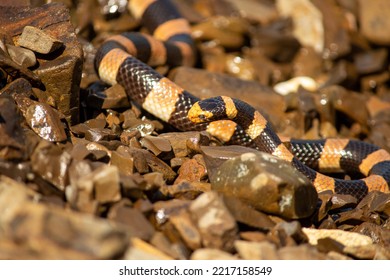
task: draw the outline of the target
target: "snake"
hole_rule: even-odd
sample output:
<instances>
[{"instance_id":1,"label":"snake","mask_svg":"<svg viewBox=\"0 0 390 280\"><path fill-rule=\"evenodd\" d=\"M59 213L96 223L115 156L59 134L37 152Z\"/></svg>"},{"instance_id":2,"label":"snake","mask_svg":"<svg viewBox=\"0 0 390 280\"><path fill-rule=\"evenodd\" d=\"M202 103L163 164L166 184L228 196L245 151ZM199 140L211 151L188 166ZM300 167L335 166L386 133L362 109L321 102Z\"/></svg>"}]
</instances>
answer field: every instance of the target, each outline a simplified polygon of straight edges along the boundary
<instances>
[{"instance_id":1,"label":"snake","mask_svg":"<svg viewBox=\"0 0 390 280\"><path fill-rule=\"evenodd\" d=\"M360 199L373 190L388 192L390 179L390 156L387 151L376 146L362 141L342 139L302 140L291 140L288 147L283 143L272 128L270 122L251 106L239 100L220 96L209 99L201 100L155 70L156 66L167 65L172 68L180 65L193 66L196 60L196 48L191 35L191 29L187 20L181 16L175 5L168 0L129 0L128 7L132 15L147 29L148 33L126 32L108 37L97 50L95 57L95 69L100 79L110 85L119 84L124 88L128 98L147 112L180 131L206 131L227 144L235 144L251 147L272 154L289 162L312 182L318 191L329 190L343 194L350 194ZM316 170L335 172L360 173L367 177L357 180L342 180L324 175Z\"/></svg>"},{"instance_id":2,"label":"snake","mask_svg":"<svg viewBox=\"0 0 390 280\"><path fill-rule=\"evenodd\" d=\"M217 120L231 120L241 126L261 151L271 154L288 162L312 182L317 191L331 190L336 193L349 194L361 200L369 191L389 192L390 172L390 154L384 149L372 144L357 140L335 138L312 140L291 140L291 151L281 140L272 128L270 122L259 112L246 102L225 96L218 96L199 101L192 106L188 113L188 118L194 123L205 123ZM339 179L324 175L313 168L330 172L337 172L342 171L353 174L360 173L366 177L360 179L350 180Z\"/></svg>"}]
</instances>

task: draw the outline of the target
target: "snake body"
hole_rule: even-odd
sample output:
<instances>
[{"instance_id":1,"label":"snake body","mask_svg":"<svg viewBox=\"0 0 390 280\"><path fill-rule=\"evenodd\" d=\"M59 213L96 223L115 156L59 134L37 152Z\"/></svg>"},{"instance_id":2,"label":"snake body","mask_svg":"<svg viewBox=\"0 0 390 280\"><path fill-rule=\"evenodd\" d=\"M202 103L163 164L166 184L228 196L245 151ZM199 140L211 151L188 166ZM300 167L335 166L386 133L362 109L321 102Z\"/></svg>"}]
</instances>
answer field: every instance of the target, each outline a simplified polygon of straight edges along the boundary
<instances>
[{"instance_id":1,"label":"snake body","mask_svg":"<svg viewBox=\"0 0 390 280\"><path fill-rule=\"evenodd\" d=\"M285 147L270 126L268 121L250 106L238 100L219 97L198 104L199 99L157 72L151 66L166 65L174 66L183 65L192 65L195 60L195 47L191 38L189 24L168 0L129 0L129 8L133 14L148 30L151 35L130 32L110 37L99 47L95 59L95 67L102 81L112 85L119 83L125 90L129 98L151 114L181 131L198 130L206 130L225 142L249 146L278 156L288 161L311 180L318 190L331 189L339 193L349 193L361 199L369 190L388 191L388 183L390 179L390 156L386 151L363 142L349 140L335 139L312 141L291 141L291 148L294 155ZM345 181L325 176L309 167L334 171L341 169L353 172L358 171L369 177L359 180ZM236 118L227 117L226 111L238 111ZM212 104L213 108L202 108L207 104ZM212 115L206 116L209 109ZM197 115L204 116L197 120Z\"/></svg>"}]
</instances>

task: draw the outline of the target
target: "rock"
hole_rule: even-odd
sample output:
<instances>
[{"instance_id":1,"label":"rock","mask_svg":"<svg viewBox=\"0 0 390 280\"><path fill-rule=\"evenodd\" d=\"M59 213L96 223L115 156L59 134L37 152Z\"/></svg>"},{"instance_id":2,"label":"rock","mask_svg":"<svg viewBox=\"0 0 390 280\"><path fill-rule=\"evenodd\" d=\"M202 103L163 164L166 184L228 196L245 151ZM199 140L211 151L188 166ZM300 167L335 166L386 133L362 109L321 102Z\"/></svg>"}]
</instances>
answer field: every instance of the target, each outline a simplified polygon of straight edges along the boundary
<instances>
[{"instance_id":1,"label":"rock","mask_svg":"<svg viewBox=\"0 0 390 280\"><path fill-rule=\"evenodd\" d=\"M111 220L115 221L124 226L130 236L139 238L143 240L148 241L151 239L155 232L154 228L150 222L146 218L139 210L132 208L124 201L120 201L112 206L109 211L107 217Z\"/></svg>"},{"instance_id":2,"label":"rock","mask_svg":"<svg viewBox=\"0 0 390 280\"><path fill-rule=\"evenodd\" d=\"M353 232L349 232L341 230L335 229L322 229L320 230L308 228L302 228L303 232L307 235L310 244L317 245L319 239L328 238L326 237L333 239L341 244L346 247L357 246L368 245L373 243L370 237L360 234Z\"/></svg>"},{"instance_id":3,"label":"rock","mask_svg":"<svg viewBox=\"0 0 390 280\"><path fill-rule=\"evenodd\" d=\"M241 223L251 227L256 228L260 230L268 230L274 227L275 223L266 215L261 212L257 211L233 196L223 196L224 203L234 217L238 223Z\"/></svg>"},{"instance_id":4,"label":"rock","mask_svg":"<svg viewBox=\"0 0 390 280\"><path fill-rule=\"evenodd\" d=\"M132 157L127 153L120 150L118 151L113 151L111 154L111 162L110 160L111 165L113 165L117 167L120 173L125 175L129 175L133 174L134 170L134 158Z\"/></svg>"},{"instance_id":5,"label":"rock","mask_svg":"<svg viewBox=\"0 0 390 280\"><path fill-rule=\"evenodd\" d=\"M387 61L388 54L387 50L382 48L380 49L374 50L356 54L354 58L354 62L358 73L363 75L368 74L375 73L384 70L385 64L386 59Z\"/></svg>"},{"instance_id":6,"label":"rock","mask_svg":"<svg viewBox=\"0 0 390 280\"><path fill-rule=\"evenodd\" d=\"M241 18L237 17L226 17L221 16L217 17L213 17L204 20L196 25L192 26L192 36L196 39L202 41L208 41L213 40L217 44L229 48L238 48L242 46L244 42L244 38L243 34L247 28L247 22Z\"/></svg>"},{"instance_id":7,"label":"rock","mask_svg":"<svg viewBox=\"0 0 390 280\"><path fill-rule=\"evenodd\" d=\"M325 238L318 239L317 247L319 251L326 253L333 251L341 254L342 253L345 246L339 242L329 237L325 237Z\"/></svg>"},{"instance_id":8,"label":"rock","mask_svg":"<svg viewBox=\"0 0 390 280\"><path fill-rule=\"evenodd\" d=\"M114 223L88 215L78 213L56 207L51 207L33 202L33 198L28 193L26 186L16 187L11 187L9 183L1 181L0 184L0 222L2 225L2 230L0 236L2 240L6 239L17 244L26 251L34 251L39 259L110 259L122 255L128 243L128 237L124 229Z\"/></svg>"},{"instance_id":9,"label":"rock","mask_svg":"<svg viewBox=\"0 0 390 280\"><path fill-rule=\"evenodd\" d=\"M361 27L361 31L366 38L372 42L377 44L386 45L390 45L390 35L386 31L390 26L390 20L388 16L390 12L390 8L386 0L376 0L368 2L363 0L358 0L359 8L359 20Z\"/></svg>"},{"instance_id":10,"label":"rock","mask_svg":"<svg viewBox=\"0 0 390 280\"><path fill-rule=\"evenodd\" d=\"M126 260L172 260L172 258L155 247L138 238L135 238L135 237L130 239L130 244L125 253L124 258Z\"/></svg>"},{"instance_id":11,"label":"rock","mask_svg":"<svg viewBox=\"0 0 390 280\"><path fill-rule=\"evenodd\" d=\"M185 161L179 169L178 172L178 176L175 181L175 185L183 181L195 182L199 182L206 177L207 173L206 172L206 167L198 162L198 161L194 159L190 159L186 161Z\"/></svg>"},{"instance_id":12,"label":"rock","mask_svg":"<svg viewBox=\"0 0 390 280\"><path fill-rule=\"evenodd\" d=\"M282 63L290 62L296 54L300 47L300 44L296 38L288 34L284 34L279 31L274 30L273 25L269 25L271 26L262 27L255 29L251 37L251 45L256 48L257 48L269 58L273 61L277 62Z\"/></svg>"},{"instance_id":13,"label":"rock","mask_svg":"<svg viewBox=\"0 0 390 280\"><path fill-rule=\"evenodd\" d=\"M154 235L150 241L150 244L154 246L161 251L166 254L175 259L188 259L188 254L184 254L181 249L181 247L176 244L171 242L166 235L161 232L157 231Z\"/></svg>"},{"instance_id":14,"label":"rock","mask_svg":"<svg viewBox=\"0 0 390 280\"><path fill-rule=\"evenodd\" d=\"M276 225L274 229L279 230L283 230L287 235L288 236L294 239L294 241L298 244L302 243L306 243L308 240L307 236L305 235L299 222L295 221L291 221L293 222L281 222Z\"/></svg>"},{"instance_id":15,"label":"rock","mask_svg":"<svg viewBox=\"0 0 390 280\"><path fill-rule=\"evenodd\" d=\"M140 141L141 145L145 148L151 151L153 154L161 159L166 160L173 158L172 147L170 143L169 140L160 137L150 136L144 136Z\"/></svg>"},{"instance_id":16,"label":"rock","mask_svg":"<svg viewBox=\"0 0 390 280\"><path fill-rule=\"evenodd\" d=\"M63 151L57 146L49 142L42 140L35 149L31 156L32 170L38 175L52 184L57 188L62 191L64 190L68 183L68 170L71 160L71 156L67 151Z\"/></svg>"},{"instance_id":17,"label":"rock","mask_svg":"<svg viewBox=\"0 0 390 280\"><path fill-rule=\"evenodd\" d=\"M172 200L164 201L159 201L153 204L153 209L155 213L155 219L158 224L162 224L166 222L169 218L170 216L183 210L181 209L186 209L190 207L191 201L188 201L176 199L170 199Z\"/></svg>"},{"instance_id":18,"label":"rock","mask_svg":"<svg viewBox=\"0 0 390 280\"><path fill-rule=\"evenodd\" d=\"M275 92L279 93L279 94L284 96L290 94L290 93L294 93L298 91L299 87L302 87L309 91L315 91L317 90L319 86L317 82L311 78L309 77L295 77L287 81L281 82L275 85L274 88Z\"/></svg>"},{"instance_id":19,"label":"rock","mask_svg":"<svg viewBox=\"0 0 390 280\"><path fill-rule=\"evenodd\" d=\"M27 68L36 65L37 61L34 53L30 50L23 48L7 44L7 49L8 53L12 59L14 61L23 67Z\"/></svg>"},{"instance_id":20,"label":"rock","mask_svg":"<svg viewBox=\"0 0 390 280\"><path fill-rule=\"evenodd\" d=\"M54 142L61 142L66 140L67 138L66 132L57 112L47 104L34 102L31 106L28 107L24 115L28 124L34 132L35 132L42 138L49 141Z\"/></svg>"},{"instance_id":21,"label":"rock","mask_svg":"<svg viewBox=\"0 0 390 280\"><path fill-rule=\"evenodd\" d=\"M26 157L25 138L21 124L22 119L12 98L7 94L2 93L0 96L0 135L1 133L0 142L0 158L4 160L18 160L22 159Z\"/></svg>"},{"instance_id":22,"label":"rock","mask_svg":"<svg viewBox=\"0 0 390 280\"><path fill-rule=\"evenodd\" d=\"M360 201L356 208L361 209L366 212L374 212L383 213L388 216L390 216L390 194L376 191L372 192L371 192Z\"/></svg>"},{"instance_id":23,"label":"rock","mask_svg":"<svg viewBox=\"0 0 390 280\"><path fill-rule=\"evenodd\" d=\"M63 46L63 43L55 38L52 37L41 30L32 26L25 26L22 33L19 38L18 45L36 52L43 54L48 54L58 49Z\"/></svg>"},{"instance_id":24,"label":"rock","mask_svg":"<svg viewBox=\"0 0 390 280\"><path fill-rule=\"evenodd\" d=\"M321 12L323 20L324 36L324 52L323 54L325 59L336 59L344 56L350 53L351 49L349 31L347 28L345 23L346 19L345 11L340 8L338 1L334 0L328 1L324 1L314 0L313 3L319 10Z\"/></svg>"},{"instance_id":25,"label":"rock","mask_svg":"<svg viewBox=\"0 0 390 280\"><path fill-rule=\"evenodd\" d=\"M170 166L149 152L145 150L134 148L124 148L135 160L134 165L138 172L142 174L148 172L148 169L144 169L145 167L144 162L149 166L152 171L162 173L164 178L167 182L171 182L176 178L176 173L172 170ZM139 164L140 160L142 163L141 168Z\"/></svg>"},{"instance_id":26,"label":"rock","mask_svg":"<svg viewBox=\"0 0 390 280\"><path fill-rule=\"evenodd\" d=\"M289 164L282 160L268 154L255 151L250 153L246 153L225 162L212 174L209 177L213 190L229 195L233 195L257 209L263 211L289 218L301 218L310 216L314 212L317 201L317 192L310 182L305 177ZM212 169L208 166L208 170Z\"/></svg>"},{"instance_id":27,"label":"rock","mask_svg":"<svg viewBox=\"0 0 390 280\"><path fill-rule=\"evenodd\" d=\"M208 146L210 139L208 134L204 132L189 131L187 132L182 132L178 133L174 132L170 133L163 133L158 136L169 141L172 147L175 157L185 157L195 152L198 153L200 150L200 146Z\"/></svg>"},{"instance_id":28,"label":"rock","mask_svg":"<svg viewBox=\"0 0 390 280\"><path fill-rule=\"evenodd\" d=\"M212 189L210 183L200 182L189 182L185 180L177 184L171 185L167 185L160 188L161 193L168 197L172 197L180 199L192 200L199 196L201 194Z\"/></svg>"},{"instance_id":29,"label":"rock","mask_svg":"<svg viewBox=\"0 0 390 280\"><path fill-rule=\"evenodd\" d=\"M237 251L239 255L242 259L249 260L275 260L279 259L277 252L277 249L275 245L271 243L266 241L260 242L251 242L239 240L236 240L234 244Z\"/></svg>"},{"instance_id":30,"label":"rock","mask_svg":"<svg viewBox=\"0 0 390 280\"><path fill-rule=\"evenodd\" d=\"M201 246L201 236L197 228L192 220L190 215L187 211L183 210L176 213L178 214L171 215L170 220L171 222L179 233L185 243L191 250L195 250L200 248Z\"/></svg>"},{"instance_id":31,"label":"rock","mask_svg":"<svg viewBox=\"0 0 390 280\"><path fill-rule=\"evenodd\" d=\"M346 254L358 259L373 260L389 260L390 258L390 249L381 247L375 244L368 244L370 245L355 246L345 247L343 251L345 255Z\"/></svg>"},{"instance_id":32,"label":"rock","mask_svg":"<svg viewBox=\"0 0 390 280\"><path fill-rule=\"evenodd\" d=\"M357 203L358 202L356 198L350 195L334 194L331 198L331 202L332 204L330 210L341 209L345 209L352 208L356 207Z\"/></svg>"},{"instance_id":33,"label":"rock","mask_svg":"<svg viewBox=\"0 0 390 280\"><path fill-rule=\"evenodd\" d=\"M353 232L356 232L367 236L370 237L375 244L379 244L383 246L389 246L390 244L390 231L380 226L373 223L365 222L363 222L363 223L357 226L353 229Z\"/></svg>"},{"instance_id":34,"label":"rock","mask_svg":"<svg viewBox=\"0 0 390 280\"><path fill-rule=\"evenodd\" d=\"M293 33L300 43L305 46L314 48L315 52L322 53L324 49L325 40L324 36L325 30L323 23L323 16L321 12L311 1L307 0L293 0L295 1L277 0L276 5L277 9L281 15L291 17L293 21L294 27Z\"/></svg>"},{"instance_id":35,"label":"rock","mask_svg":"<svg viewBox=\"0 0 390 280\"><path fill-rule=\"evenodd\" d=\"M110 87L103 91L100 91L91 89L87 99L88 106L98 109L109 109L126 108L130 107L130 104L124 88L118 84L117 84Z\"/></svg>"},{"instance_id":36,"label":"rock","mask_svg":"<svg viewBox=\"0 0 390 280\"><path fill-rule=\"evenodd\" d=\"M278 250L278 255L280 260L321 260L326 259L326 255L323 255L325 254L319 252L316 248L307 244L303 244L298 246L294 246L284 247Z\"/></svg>"},{"instance_id":37,"label":"rock","mask_svg":"<svg viewBox=\"0 0 390 280\"><path fill-rule=\"evenodd\" d=\"M233 247L233 243L237 236L237 225L233 217L228 210L221 199L216 192L208 192L201 195L191 203L189 210L190 210L191 215L195 221L202 237L203 246L211 248L222 249L226 251L231 251Z\"/></svg>"},{"instance_id":38,"label":"rock","mask_svg":"<svg viewBox=\"0 0 390 280\"><path fill-rule=\"evenodd\" d=\"M198 249L193 252L190 258L192 260L236 260L239 259L235 256L224 251L219 249L205 248L200 248L202 249Z\"/></svg>"},{"instance_id":39,"label":"rock","mask_svg":"<svg viewBox=\"0 0 390 280\"><path fill-rule=\"evenodd\" d=\"M46 95L51 96L55 104L55 108L65 115L67 120L72 124L78 123L79 117L79 87L81 78L83 59L83 54L81 46L76 37L73 26L71 25L69 12L64 4L56 3L53 3L34 8L26 7L4 7L1 11L1 24L3 31L10 35L14 41L17 41L25 26L32 26L59 41L63 42L62 52L58 53L54 57L50 55L42 55L38 60L39 67L33 73L37 75L44 85Z\"/></svg>"}]
</instances>

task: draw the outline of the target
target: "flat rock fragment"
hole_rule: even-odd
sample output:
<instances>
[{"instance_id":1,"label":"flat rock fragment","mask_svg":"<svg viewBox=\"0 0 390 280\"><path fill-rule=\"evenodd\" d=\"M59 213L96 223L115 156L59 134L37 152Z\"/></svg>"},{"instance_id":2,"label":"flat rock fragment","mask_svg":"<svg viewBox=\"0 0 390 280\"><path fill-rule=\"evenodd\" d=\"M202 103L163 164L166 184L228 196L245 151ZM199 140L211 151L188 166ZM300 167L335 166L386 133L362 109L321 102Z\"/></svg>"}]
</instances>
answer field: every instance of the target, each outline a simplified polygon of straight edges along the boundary
<instances>
[{"instance_id":1,"label":"flat rock fragment","mask_svg":"<svg viewBox=\"0 0 390 280\"><path fill-rule=\"evenodd\" d=\"M202 239L202 244L206 247L218 249L222 249L228 251L232 250L234 241L237 237L237 225L233 217L224 204L223 201L216 192L206 192L192 202L189 210L199 229Z\"/></svg>"},{"instance_id":2,"label":"flat rock fragment","mask_svg":"<svg viewBox=\"0 0 390 280\"><path fill-rule=\"evenodd\" d=\"M21 46L36 52L43 54L48 54L60 48L63 44L62 42L52 37L41 30L32 26L25 26L21 35L19 38L18 43Z\"/></svg>"}]
</instances>

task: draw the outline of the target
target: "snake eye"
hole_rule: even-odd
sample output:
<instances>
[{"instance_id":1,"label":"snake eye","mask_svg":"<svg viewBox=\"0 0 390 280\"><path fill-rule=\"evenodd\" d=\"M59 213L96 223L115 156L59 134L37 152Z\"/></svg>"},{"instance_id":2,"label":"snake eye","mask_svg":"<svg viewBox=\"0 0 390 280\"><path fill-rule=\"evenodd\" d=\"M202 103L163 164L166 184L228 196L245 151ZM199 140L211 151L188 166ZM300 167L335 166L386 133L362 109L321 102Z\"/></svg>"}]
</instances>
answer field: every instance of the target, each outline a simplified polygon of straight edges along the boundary
<instances>
[{"instance_id":1,"label":"snake eye","mask_svg":"<svg viewBox=\"0 0 390 280\"><path fill-rule=\"evenodd\" d=\"M200 120L205 121L206 119L206 118L205 114L202 113L198 115L198 117Z\"/></svg>"}]
</instances>

